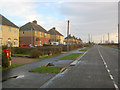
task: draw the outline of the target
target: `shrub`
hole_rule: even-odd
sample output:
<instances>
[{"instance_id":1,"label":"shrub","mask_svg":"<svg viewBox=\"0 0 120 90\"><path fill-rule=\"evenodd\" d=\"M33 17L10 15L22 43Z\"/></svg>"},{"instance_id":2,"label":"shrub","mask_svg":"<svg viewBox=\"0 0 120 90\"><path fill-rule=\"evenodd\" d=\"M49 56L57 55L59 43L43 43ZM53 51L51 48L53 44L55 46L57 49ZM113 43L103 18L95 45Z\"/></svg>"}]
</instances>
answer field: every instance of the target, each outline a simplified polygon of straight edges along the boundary
<instances>
[{"instance_id":1,"label":"shrub","mask_svg":"<svg viewBox=\"0 0 120 90\"><path fill-rule=\"evenodd\" d=\"M35 49L30 52L30 57L35 58L40 58L38 57L43 55L42 54L38 49Z\"/></svg>"}]
</instances>

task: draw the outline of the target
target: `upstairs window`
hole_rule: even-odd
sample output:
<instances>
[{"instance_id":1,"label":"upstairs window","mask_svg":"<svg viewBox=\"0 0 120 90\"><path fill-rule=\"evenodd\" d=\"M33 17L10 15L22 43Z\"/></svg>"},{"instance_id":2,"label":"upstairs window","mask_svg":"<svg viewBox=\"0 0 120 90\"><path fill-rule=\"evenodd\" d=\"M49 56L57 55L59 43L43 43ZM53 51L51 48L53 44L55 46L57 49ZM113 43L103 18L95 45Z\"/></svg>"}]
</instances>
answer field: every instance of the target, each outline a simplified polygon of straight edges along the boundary
<instances>
[{"instance_id":1,"label":"upstairs window","mask_svg":"<svg viewBox=\"0 0 120 90\"><path fill-rule=\"evenodd\" d=\"M45 34L45 38L47 36L46 32Z\"/></svg>"},{"instance_id":2,"label":"upstairs window","mask_svg":"<svg viewBox=\"0 0 120 90\"><path fill-rule=\"evenodd\" d=\"M40 36L42 36L42 33L40 31Z\"/></svg>"},{"instance_id":3,"label":"upstairs window","mask_svg":"<svg viewBox=\"0 0 120 90\"><path fill-rule=\"evenodd\" d=\"M14 33L18 33L17 29L14 29Z\"/></svg>"},{"instance_id":4,"label":"upstairs window","mask_svg":"<svg viewBox=\"0 0 120 90\"><path fill-rule=\"evenodd\" d=\"M37 32L35 30L35 35L37 35Z\"/></svg>"},{"instance_id":5,"label":"upstairs window","mask_svg":"<svg viewBox=\"0 0 120 90\"><path fill-rule=\"evenodd\" d=\"M8 30L9 30L10 33L11 31L11 27L10 26Z\"/></svg>"},{"instance_id":6,"label":"upstairs window","mask_svg":"<svg viewBox=\"0 0 120 90\"><path fill-rule=\"evenodd\" d=\"M24 31L22 33L24 36Z\"/></svg>"}]
</instances>

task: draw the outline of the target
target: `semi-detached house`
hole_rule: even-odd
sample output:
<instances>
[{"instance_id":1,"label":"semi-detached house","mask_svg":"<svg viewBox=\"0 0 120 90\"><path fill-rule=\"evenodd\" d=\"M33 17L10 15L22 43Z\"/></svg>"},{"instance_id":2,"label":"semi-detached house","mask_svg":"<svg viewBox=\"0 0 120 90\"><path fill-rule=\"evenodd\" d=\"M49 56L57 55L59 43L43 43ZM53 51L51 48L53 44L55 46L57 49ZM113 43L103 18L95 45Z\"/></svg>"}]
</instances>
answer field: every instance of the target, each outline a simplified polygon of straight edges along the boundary
<instances>
[{"instance_id":1,"label":"semi-detached house","mask_svg":"<svg viewBox=\"0 0 120 90\"><path fill-rule=\"evenodd\" d=\"M17 26L9 20L2 15L0 13L0 46L4 45L8 45L10 48L10 46L13 47L19 47L19 27Z\"/></svg>"},{"instance_id":2,"label":"semi-detached house","mask_svg":"<svg viewBox=\"0 0 120 90\"><path fill-rule=\"evenodd\" d=\"M36 20L32 21L34 22L29 22L24 25L21 27L20 28L20 33L19 34L20 38L19 36L20 42L20 44L23 44L35 46L43 46L43 44L49 44L50 36L50 35L42 26L38 25Z\"/></svg>"}]
</instances>

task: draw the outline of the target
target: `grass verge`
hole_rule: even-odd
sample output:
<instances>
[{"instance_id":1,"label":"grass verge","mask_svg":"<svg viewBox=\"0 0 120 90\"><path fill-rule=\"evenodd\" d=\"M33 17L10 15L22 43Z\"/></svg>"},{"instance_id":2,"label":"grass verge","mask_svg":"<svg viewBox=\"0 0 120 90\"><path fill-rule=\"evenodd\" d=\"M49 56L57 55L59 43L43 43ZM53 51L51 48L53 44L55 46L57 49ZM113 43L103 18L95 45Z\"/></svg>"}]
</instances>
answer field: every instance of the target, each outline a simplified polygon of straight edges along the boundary
<instances>
[{"instance_id":1,"label":"grass verge","mask_svg":"<svg viewBox=\"0 0 120 90\"><path fill-rule=\"evenodd\" d=\"M30 57L30 55L26 54L11 54L14 56L25 57Z\"/></svg>"},{"instance_id":2,"label":"grass verge","mask_svg":"<svg viewBox=\"0 0 120 90\"><path fill-rule=\"evenodd\" d=\"M10 69L21 66L21 65L25 65L23 64L12 64L10 67L2 68L2 71Z\"/></svg>"},{"instance_id":3,"label":"grass verge","mask_svg":"<svg viewBox=\"0 0 120 90\"><path fill-rule=\"evenodd\" d=\"M74 53L72 54L71 54L67 56L60 58L60 60L74 60L78 57L84 53Z\"/></svg>"},{"instance_id":4,"label":"grass verge","mask_svg":"<svg viewBox=\"0 0 120 90\"><path fill-rule=\"evenodd\" d=\"M85 48L87 49L78 50L81 51L87 51L89 49Z\"/></svg>"},{"instance_id":5,"label":"grass verge","mask_svg":"<svg viewBox=\"0 0 120 90\"><path fill-rule=\"evenodd\" d=\"M55 67L50 66L46 67L39 67L29 71L29 72L33 72L46 73L59 73L60 71L63 67Z\"/></svg>"},{"instance_id":6,"label":"grass verge","mask_svg":"<svg viewBox=\"0 0 120 90\"><path fill-rule=\"evenodd\" d=\"M93 46L89 46L91 47L87 47L84 49L78 51L89 51L87 50Z\"/></svg>"}]
</instances>

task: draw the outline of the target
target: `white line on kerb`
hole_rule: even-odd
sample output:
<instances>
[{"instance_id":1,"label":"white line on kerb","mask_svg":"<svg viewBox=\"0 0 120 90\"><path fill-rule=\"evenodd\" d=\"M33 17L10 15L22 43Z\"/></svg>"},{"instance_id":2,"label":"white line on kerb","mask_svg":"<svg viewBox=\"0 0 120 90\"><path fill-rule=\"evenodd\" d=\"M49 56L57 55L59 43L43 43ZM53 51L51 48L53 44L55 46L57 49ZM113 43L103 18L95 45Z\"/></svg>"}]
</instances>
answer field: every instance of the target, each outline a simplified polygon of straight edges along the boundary
<instances>
[{"instance_id":1,"label":"white line on kerb","mask_svg":"<svg viewBox=\"0 0 120 90\"><path fill-rule=\"evenodd\" d=\"M87 53L89 52L87 51L78 59L78 63L82 62L81 61L80 59Z\"/></svg>"},{"instance_id":2,"label":"white line on kerb","mask_svg":"<svg viewBox=\"0 0 120 90\"><path fill-rule=\"evenodd\" d=\"M117 85L115 83L114 85L116 89L117 90L119 90Z\"/></svg>"},{"instance_id":3,"label":"white line on kerb","mask_svg":"<svg viewBox=\"0 0 120 90\"><path fill-rule=\"evenodd\" d=\"M105 64L106 68L108 68L107 63L106 66Z\"/></svg>"},{"instance_id":4,"label":"white line on kerb","mask_svg":"<svg viewBox=\"0 0 120 90\"><path fill-rule=\"evenodd\" d=\"M120 90L119 89L111 73L110 74L110 70L109 70L107 65L101 53L99 52L101 51L97 48L101 58L102 58L102 60L106 68L107 72L108 72L110 77L113 82L114 86L116 89L116 90Z\"/></svg>"},{"instance_id":5,"label":"white line on kerb","mask_svg":"<svg viewBox=\"0 0 120 90\"><path fill-rule=\"evenodd\" d=\"M110 76L110 77L113 81L113 76L111 75Z\"/></svg>"},{"instance_id":6,"label":"white line on kerb","mask_svg":"<svg viewBox=\"0 0 120 90\"><path fill-rule=\"evenodd\" d=\"M111 72L109 71L111 70L107 69L108 72Z\"/></svg>"}]
</instances>

